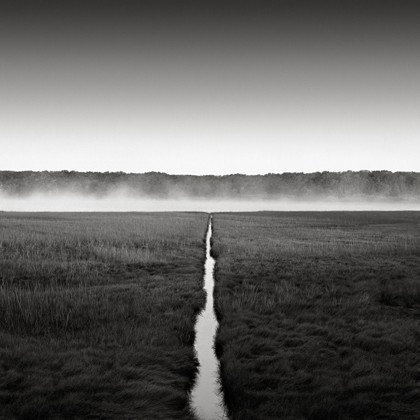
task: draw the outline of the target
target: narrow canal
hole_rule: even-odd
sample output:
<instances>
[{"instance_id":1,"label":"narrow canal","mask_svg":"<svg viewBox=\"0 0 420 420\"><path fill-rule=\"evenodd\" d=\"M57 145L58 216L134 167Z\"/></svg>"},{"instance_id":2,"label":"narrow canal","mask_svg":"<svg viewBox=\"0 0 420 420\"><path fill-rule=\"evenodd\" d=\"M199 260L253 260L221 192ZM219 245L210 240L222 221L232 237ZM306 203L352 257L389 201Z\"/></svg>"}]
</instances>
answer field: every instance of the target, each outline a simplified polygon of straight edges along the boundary
<instances>
[{"instance_id":1,"label":"narrow canal","mask_svg":"<svg viewBox=\"0 0 420 420\"><path fill-rule=\"evenodd\" d=\"M196 325L196 332L195 349L200 364L198 376L191 394L191 405L199 420L223 420L228 419L224 405L219 378L219 363L215 353L214 346L215 336L218 324L214 310L213 292L214 288L214 273L215 261L211 254L212 220L212 216L210 216L206 239L206 253L204 283L204 288L207 294L206 304L205 308L198 317Z\"/></svg>"}]
</instances>

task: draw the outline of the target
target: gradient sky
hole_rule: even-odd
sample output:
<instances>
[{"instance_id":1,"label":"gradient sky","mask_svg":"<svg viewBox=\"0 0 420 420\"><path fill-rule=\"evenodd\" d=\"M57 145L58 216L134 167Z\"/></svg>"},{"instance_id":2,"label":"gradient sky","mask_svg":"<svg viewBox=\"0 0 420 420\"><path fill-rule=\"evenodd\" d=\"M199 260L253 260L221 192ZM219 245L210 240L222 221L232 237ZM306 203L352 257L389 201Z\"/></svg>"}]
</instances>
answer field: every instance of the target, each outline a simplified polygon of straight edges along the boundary
<instances>
[{"instance_id":1,"label":"gradient sky","mask_svg":"<svg viewBox=\"0 0 420 420\"><path fill-rule=\"evenodd\" d=\"M157 171L178 174L208 174L333 171L369 169L420 171L420 12L413 1L347 1L323 2L279 1L274 4L262 1L248 2L162 1L38 1L26 2L2 0L0 4L0 170L58 170L146 172Z\"/></svg>"}]
</instances>

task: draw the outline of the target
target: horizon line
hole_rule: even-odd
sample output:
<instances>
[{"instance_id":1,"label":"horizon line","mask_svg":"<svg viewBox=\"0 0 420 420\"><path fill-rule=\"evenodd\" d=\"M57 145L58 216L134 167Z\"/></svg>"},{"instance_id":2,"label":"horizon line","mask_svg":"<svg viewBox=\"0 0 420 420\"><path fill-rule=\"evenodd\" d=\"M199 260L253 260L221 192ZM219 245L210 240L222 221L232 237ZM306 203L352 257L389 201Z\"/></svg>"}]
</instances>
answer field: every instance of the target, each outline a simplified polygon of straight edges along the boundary
<instances>
[{"instance_id":1,"label":"horizon line","mask_svg":"<svg viewBox=\"0 0 420 420\"><path fill-rule=\"evenodd\" d=\"M307 175L328 173L332 174L355 173L371 173L384 172L393 174L404 173L420 174L420 171L414 171L403 170L394 171L385 169L381 169L367 170L369 169L353 170L333 171L327 170L307 172L301 171L289 172L291 171L281 172L271 172L254 174L240 173L208 174L175 173L171 173L158 171L134 172L118 171L92 171L88 170L84 171L64 169L58 170L50 170L46 169L42 170L36 170L30 169L18 170L0 169L0 173L5 172L22 173L29 172L40 173L44 172L53 173L60 173L65 172L83 174L114 174L137 175L158 174L170 176L181 176L204 177L212 176L213 177L240 176L265 176L274 175L297 174Z\"/></svg>"}]
</instances>

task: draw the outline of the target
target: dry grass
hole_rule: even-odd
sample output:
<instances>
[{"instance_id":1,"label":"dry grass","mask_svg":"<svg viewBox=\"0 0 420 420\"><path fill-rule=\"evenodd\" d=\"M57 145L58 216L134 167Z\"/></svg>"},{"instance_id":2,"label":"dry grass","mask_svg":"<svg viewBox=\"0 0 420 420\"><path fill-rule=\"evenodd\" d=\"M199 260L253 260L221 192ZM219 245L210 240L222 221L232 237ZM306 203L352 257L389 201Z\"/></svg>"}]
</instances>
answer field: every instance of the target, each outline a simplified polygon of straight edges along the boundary
<instances>
[{"instance_id":1,"label":"dry grass","mask_svg":"<svg viewBox=\"0 0 420 420\"><path fill-rule=\"evenodd\" d=\"M216 257L216 307L221 324L217 339L217 351L221 359L223 385L232 420L293 418L300 419L358 419L362 418L413 419L420 413L419 383L420 379L420 306L419 293L420 271L420 213L380 213L293 213L215 214L214 219L213 253Z\"/></svg>"},{"instance_id":2,"label":"dry grass","mask_svg":"<svg viewBox=\"0 0 420 420\"><path fill-rule=\"evenodd\" d=\"M0 417L22 419L98 418L107 419L145 419L192 418L188 405L188 393L197 370L193 347L195 317L204 304L202 281L204 253L204 239L208 215L179 213L165 214L32 214L0 213Z\"/></svg>"}]
</instances>

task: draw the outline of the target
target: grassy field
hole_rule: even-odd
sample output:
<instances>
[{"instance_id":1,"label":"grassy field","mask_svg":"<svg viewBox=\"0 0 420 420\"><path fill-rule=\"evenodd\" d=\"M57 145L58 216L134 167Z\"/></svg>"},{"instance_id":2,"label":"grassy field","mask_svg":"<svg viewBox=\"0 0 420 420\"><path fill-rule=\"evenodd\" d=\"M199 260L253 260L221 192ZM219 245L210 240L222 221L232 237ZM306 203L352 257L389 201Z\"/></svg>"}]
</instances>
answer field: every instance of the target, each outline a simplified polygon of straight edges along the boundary
<instances>
[{"instance_id":1,"label":"grassy field","mask_svg":"<svg viewBox=\"0 0 420 420\"><path fill-rule=\"evenodd\" d=\"M217 337L217 352L221 359L222 379L227 403L233 420L292 419L414 419L420 416L420 213L346 213L294 213L214 214L213 254L217 258L215 304L221 324Z\"/></svg>"},{"instance_id":2,"label":"grassy field","mask_svg":"<svg viewBox=\"0 0 420 420\"><path fill-rule=\"evenodd\" d=\"M74 214L0 213L0 418L13 419L192 419L188 406L188 393L197 370L193 347L195 317L204 304L205 297L202 287L203 263L205 255L205 237L208 215L188 213L154 214L139 213L127 214Z\"/></svg>"}]
</instances>

